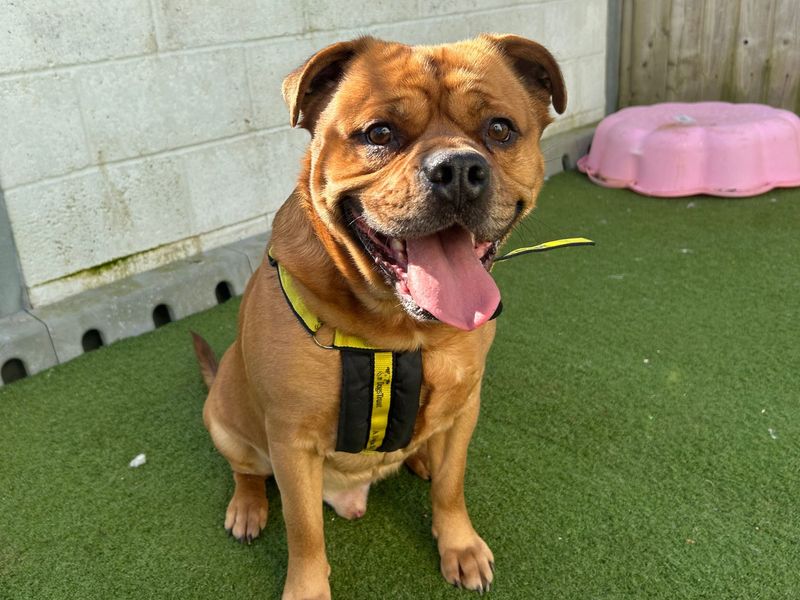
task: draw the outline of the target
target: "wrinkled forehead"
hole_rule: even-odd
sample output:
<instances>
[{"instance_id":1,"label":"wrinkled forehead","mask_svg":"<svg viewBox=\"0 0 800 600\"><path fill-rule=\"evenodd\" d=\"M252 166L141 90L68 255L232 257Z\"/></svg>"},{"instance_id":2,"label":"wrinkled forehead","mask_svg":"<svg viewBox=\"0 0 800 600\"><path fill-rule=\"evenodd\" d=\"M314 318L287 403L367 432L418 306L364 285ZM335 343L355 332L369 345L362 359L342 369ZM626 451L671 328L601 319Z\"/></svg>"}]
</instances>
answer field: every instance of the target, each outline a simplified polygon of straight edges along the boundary
<instances>
[{"instance_id":1,"label":"wrinkled forehead","mask_svg":"<svg viewBox=\"0 0 800 600\"><path fill-rule=\"evenodd\" d=\"M340 127L354 131L370 123L384 120L393 123L402 123L407 127L423 127L434 118L460 124L487 114L512 117L524 128L531 117L530 99L524 87L501 55L488 44L478 44L473 41L442 46L408 46L390 43L377 43L353 60L335 97L336 111Z\"/></svg>"}]
</instances>

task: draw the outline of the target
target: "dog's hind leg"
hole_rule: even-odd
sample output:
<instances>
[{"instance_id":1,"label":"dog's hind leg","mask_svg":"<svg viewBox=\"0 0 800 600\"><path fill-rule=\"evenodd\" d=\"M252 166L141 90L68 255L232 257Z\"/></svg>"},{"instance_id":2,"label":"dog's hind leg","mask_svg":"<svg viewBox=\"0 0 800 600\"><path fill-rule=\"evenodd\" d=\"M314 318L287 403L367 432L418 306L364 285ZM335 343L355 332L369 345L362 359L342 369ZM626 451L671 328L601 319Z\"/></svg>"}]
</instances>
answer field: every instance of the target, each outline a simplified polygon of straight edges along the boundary
<instances>
[{"instance_id":1,"label":"dog's hind leg","mask_svg":"<svg viewBox=\"0 0 800 600\"><path fill-rule=\"evenodd\" d=\"M226 531L239 541L249 543L256 537L266 525L268 513L268 503L265 491L265 476L244 474L234 471L235 490L227 509L224 526Z\"/></svg>"},{"instance_id":2,"label":"dog's hind leg","mask_svg":"<svg viewBox=\"0 0 800 600\"><path fill-rule=\"evenodd\" d=\"M265 480L273 471L268 457L236 436L225 430L218 424L212 421L209 425L209 431L216 446L220 452L229 462L233 471L235 486L234 493L227 507L224 524L225 530L239 541L248 543L254 539L266 525L268 513L268 505L265 486Z\"/></svg>"},{"instance_id":3,"label":"dog's hind leg","mask_svg":"<svg viewBox=\"0 0 800 600\"><path fill-rule=\"evenodd\" d=\"M237 371L241 366L237 346L233 345L222 359L205 403L203 415L205 424L217 449L229 462L233 471L235 490L226 511L224 528L240 542L249 542L258 535L267 523L268 507L265 485L265 480L272 472L265 431L258 427L259 417L248 399L248 390L242 383Z\"/></svg>"},{"instance_id":4,"label":"dog's hind leg","mask_svg":"<svg viewBox=\"0 0 800 600\"><path fill-rule=\"evenodd\" d=\"M422 479L427 481L431 479L428 447L427 443L424 443L411 455L405 460L405 465L414 473Z\"/></svg>"}]
</instances>

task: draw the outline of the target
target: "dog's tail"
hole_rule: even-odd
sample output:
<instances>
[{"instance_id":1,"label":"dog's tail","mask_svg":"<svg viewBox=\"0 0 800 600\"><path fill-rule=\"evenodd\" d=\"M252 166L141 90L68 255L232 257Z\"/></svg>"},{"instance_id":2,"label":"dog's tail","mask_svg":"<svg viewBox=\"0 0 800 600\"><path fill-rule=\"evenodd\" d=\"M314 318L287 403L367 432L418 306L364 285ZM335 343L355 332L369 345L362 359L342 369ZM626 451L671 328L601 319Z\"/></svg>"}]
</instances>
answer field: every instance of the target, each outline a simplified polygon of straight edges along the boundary
<instances>
[{"instance_id":1,"label":"dog's tail","mask_svg":"<svg viewBox=\"0 0 800 600\"><path fill-rule=\"evenodd\" d=\"M218 363L214 353L207 341L198 334L194 332L190 332L192 336L194 349L199 364L202 377L208 388L210 388L216 375L218 368Z\"/></svg>"}]
</instances>

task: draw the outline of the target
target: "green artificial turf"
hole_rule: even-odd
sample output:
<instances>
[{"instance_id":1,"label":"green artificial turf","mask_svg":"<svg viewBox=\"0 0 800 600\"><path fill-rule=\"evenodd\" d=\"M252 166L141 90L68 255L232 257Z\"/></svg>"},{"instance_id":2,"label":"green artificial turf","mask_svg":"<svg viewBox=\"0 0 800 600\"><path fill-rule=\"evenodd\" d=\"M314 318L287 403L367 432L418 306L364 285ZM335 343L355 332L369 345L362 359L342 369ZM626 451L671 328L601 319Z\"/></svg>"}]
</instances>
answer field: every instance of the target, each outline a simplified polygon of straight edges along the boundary
<instances>
[{"instance_id":1,"label":"green artificial turf","mask_svg":"<svg viewBox=\"0 0 800 600\"><path fill-rule=\"evenodd\" d=\"M465 493L475 526L494 550L498 575L489 597L500 599L711 598L799 598L800 578L800 190L774 191L753 199L700 198L661 200L594 186L576 173L555 176L545 187L537 210L508 247L581 234L597 240L597 247L566 249L514 259L495 268L505 307L487 369L481 418L471 446ZM250 547L237 544L222 531L223 513L233 488L228 466L214 449L200 420L204 394L187 333L197 329L220 351L233 340L237 300L0 389L0 598L278 598L286 565L286 542L277 487L269 482L270 520L265 532ZM373 487L366 518L350 523L324 509L333 596L340 599L471 597L445 583L439 575L426 483L404 472ZM132 470L127 463L139 452L147 453L147 465Z\"/></svg>"}]
</instances>

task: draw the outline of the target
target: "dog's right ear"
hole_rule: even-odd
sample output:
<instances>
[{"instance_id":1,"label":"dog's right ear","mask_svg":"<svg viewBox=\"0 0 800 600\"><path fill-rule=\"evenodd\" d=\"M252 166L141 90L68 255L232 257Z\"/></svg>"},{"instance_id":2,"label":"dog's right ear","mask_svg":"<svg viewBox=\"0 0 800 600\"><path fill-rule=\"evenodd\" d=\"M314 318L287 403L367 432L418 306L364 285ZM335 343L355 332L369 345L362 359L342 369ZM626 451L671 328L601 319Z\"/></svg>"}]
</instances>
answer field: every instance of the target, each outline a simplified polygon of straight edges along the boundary
<instances>
[{"instance_id":1,"label":"dog's right ear","mask_svg":"<svg viewBox=\"0 0 800 600\"><path fill-rule=\"evenodd\" d=\"M560 67L551 53L545 48L536 42L513 34L500 35L496 34L483 34L482 37L494 43L510 61L512 66L531 93L541 98L546 104L551 101L557 113L561 114L565 111L567 102L567 93Z\"/></svg>"},{"instance_id":2,"label":"dog's right ear","mask_svg":"<svg viewBox=\"0 0 800 600\"><path fill-rule=\"evenodd\" d=\"M370 38L360 38L352 41L335 43L319 51L285 78L282 85L282 93L290 112L290 121L292 128L298 124L312 132L319 116L327 105L343 75L348 62L367 44Z\"/></svg>"}]
</instances>

